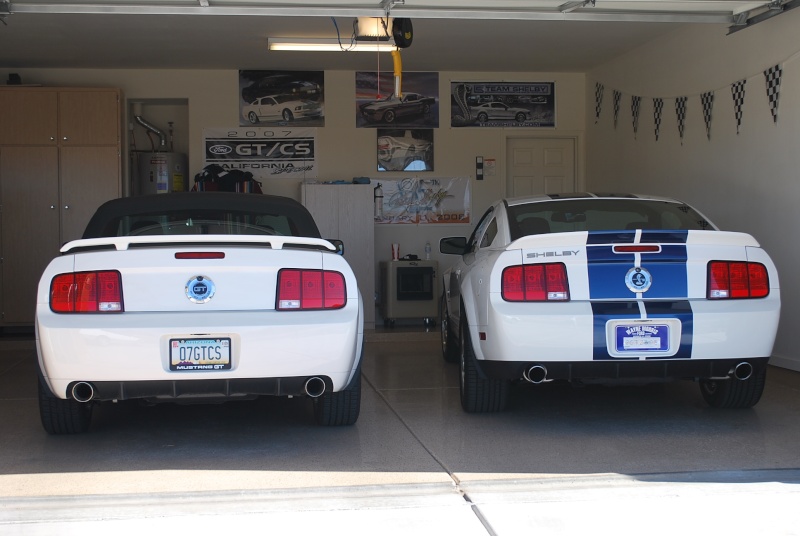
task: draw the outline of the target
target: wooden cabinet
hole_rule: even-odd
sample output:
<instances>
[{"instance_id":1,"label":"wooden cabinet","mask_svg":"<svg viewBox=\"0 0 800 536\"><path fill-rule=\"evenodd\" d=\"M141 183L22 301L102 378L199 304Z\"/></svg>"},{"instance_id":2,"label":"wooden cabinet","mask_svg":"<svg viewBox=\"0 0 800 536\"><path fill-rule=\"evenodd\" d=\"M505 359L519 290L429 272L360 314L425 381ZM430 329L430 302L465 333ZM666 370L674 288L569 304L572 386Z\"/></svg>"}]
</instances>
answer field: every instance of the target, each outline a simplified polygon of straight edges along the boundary
<instances>
[{"instance_id":1,"label":"wooden cabinet","mask_svg":"<svg viewBox=\"0 0 800 536\"><path fill-rule=\"evenodd\" d=\"M302 184L301 201L308 209L314 218L323 238L338 239L344 241L344 256L354 271L364 303L364 321L366 329L373 329L375 324L375 272L373 186L368 185Z\"/></svg>"},{"instance_id":2,"label":"wooden cabinet","mask_svg":"<svg viewBox=\"0 0 800 536\"><path fill-rule=\"evenodd\" d=\"M121 195L122 178L121 155L121 93L114 89L56 88L0 88L0 255L0 326L33 324L38 280L43 270L65 242L80 238L89 219L100 204Z\"/></svg>"}]
</instances>

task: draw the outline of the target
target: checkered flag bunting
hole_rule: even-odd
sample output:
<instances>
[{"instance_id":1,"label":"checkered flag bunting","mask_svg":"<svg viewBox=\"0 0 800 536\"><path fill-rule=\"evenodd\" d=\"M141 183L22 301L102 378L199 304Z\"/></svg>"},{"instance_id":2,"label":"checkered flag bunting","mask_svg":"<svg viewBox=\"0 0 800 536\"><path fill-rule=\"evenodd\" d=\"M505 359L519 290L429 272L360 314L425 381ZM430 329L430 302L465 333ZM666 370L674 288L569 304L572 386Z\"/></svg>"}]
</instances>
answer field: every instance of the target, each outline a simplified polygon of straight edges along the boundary
<instances>
[{"instance_id":1,"label":"checkered flag bunting","mask_svg":"<svg viewBox=\"0 0 800 536\"><path fill-rule=\"evenodd\" d=\"M707 133L707 137L710 141L711 124L714 98L714 92L706 92L701 95L701 101L703 113Z\"/></svg>"},{"instance_id":2,"label":"checkered flag bunting","mask_svg":"<svg viewBox=\"0 0 800 536\"><path fill-rule=\"evenodd\" d=\"M613 99L614 121L614 128L616 129L617 125L620 108L620 105L622 93L617 90L613 90Z\"/></svg>"},{"instance_id":3,"label":"checkered flag bunting","mask_svg":"<svg viewBox=\"0 0 800 536\"><path fill-rule=\"evenodd\" d=\"M734 103L736 123L737 127L737 136L739 133L743 115L743 108L745 96L745 87L747 80L744 79L732 84L731 87L732 95Z\"/></svg>"},{"instance_id":4,"label":"checkered flag bunting","mask_svg":"<svg viewBox=\"0 0 800 536\"><path fill-rule=\"evenodd\" d=\"M675 108L677 119L679 134L682 145L683 143L685 128L687 97L677 97L675 104Z\"/></svg>"},{"instance_id":5,"label":"checkered flag bunting","mask_svg":"<svg viewBox=\"0 0 800 536\"><path fill-rule=\"evenodd\" d=\"M780 92L780 87L782 75L782 69L780 65L776 65L764 71L766 82L766 89L770 108L773 118L773 120L776 124L778 117L778 104Z\"/></svg>"},{"instance_id":6,"label":"checkered flag bunting","mask_svg":"<svg viewBox=\"0 0 800 536\"><path fill-rule=\"evenodd\" d=\"M663 108L664 103L662 98L653 98L654 113L655 135L656 142L658 141L660 132L661 120Z\"/></svg>"},{"instance_id":7,"label":"checkered flag bunting","mask_svg":"<svg viewBox=\"0 0 800 536\"><path fill-rule=\"evenodd\" d=\"M601 114L603 96L604 90L604 86L598 82L596 85L595 93L596 101L596 107L595 111L596 113L596 117L595 124L597 124L599 120L600 112Z\"/></svg>"},{"instance_id":8,"label":"checkered flag bunting","mask_svg":"<svg viewBox=\"0 0 800 536\"><path fill-rule=\"evenodd\" d=\"M632 96L631 103L631 108L633 120L633 126L634 136L638 133L639 114L641 106L641 97L637 96Z\"/></svg>"}]
</instances>

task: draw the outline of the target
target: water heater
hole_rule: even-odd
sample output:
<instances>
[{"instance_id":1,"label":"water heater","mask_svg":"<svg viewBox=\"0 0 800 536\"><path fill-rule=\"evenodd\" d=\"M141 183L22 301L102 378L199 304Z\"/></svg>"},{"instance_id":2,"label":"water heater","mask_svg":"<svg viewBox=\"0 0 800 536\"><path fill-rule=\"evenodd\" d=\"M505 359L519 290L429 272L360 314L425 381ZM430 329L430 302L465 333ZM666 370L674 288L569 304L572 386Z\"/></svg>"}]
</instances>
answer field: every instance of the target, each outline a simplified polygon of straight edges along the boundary
<instances>
[{"instance_id":1,"label":"water heater","mask_svg":"<svg viewBox=\"0 0 800 536\"><path fill-rule=\"evenodd\" d=\"M185 191L189 190L188 164L186 155L181 153L165 152L143 152L138 154L138 179L136 183L136 194L142 195Z\"/></svg>"}]
</instances>

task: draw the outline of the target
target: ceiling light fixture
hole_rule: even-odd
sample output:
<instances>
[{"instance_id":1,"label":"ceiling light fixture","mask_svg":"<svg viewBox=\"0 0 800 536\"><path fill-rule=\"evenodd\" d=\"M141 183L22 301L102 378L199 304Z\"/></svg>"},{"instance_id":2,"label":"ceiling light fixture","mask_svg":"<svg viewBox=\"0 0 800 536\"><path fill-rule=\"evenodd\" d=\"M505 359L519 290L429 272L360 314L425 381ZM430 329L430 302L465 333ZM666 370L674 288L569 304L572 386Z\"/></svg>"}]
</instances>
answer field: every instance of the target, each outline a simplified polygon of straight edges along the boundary
<instances>
[{"instance_id":1,"label":"ceiling light fixture","mask_svg":"<svg viewBox=\"0 0 800 536\"><path fill-rule=\"evenodd\" d=\"M268 38L268 44L269 50L276 51L346 51L369 52L389 52L397 48L393 41L341 41L335 38Z\"/></svg>"}]
</instances>

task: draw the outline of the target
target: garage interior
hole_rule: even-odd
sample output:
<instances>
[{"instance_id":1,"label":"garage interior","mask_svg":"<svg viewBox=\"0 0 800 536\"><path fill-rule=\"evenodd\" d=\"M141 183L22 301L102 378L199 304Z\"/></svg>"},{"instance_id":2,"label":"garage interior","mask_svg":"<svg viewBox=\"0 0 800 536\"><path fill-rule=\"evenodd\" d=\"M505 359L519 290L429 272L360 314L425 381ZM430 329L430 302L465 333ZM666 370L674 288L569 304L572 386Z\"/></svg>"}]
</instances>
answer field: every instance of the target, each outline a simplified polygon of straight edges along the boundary
<instances>
[{"instance_id":1,"label":"garage interior","mask_svg":"<svg viewBox=\"0 0 800 536\"><path fill-rule=\"evenodd\" d=\"M119 176L108 194L89 181L70 192L61 184L39 183L34 165L27 204L41 198L92 204L96 195L131 195L131 139L147 140L133 118L138 111L161 129L173 129L175 151L188 155L188 177L204 168L203 129L239 126L239 71L244 69L324 71L325 125L316 130L318 181L401 178L402 172L375 172L375 129L355 127L355 71L392 71L389 53L269 51L268 38L333 38L356 17L407 17L414 22L414 42L402 51L404 72L438 72L440 101L446 101L453 81L554 82L556 90L556 125L552 128L452 128L448 106L442 106L435 134L436 160L432 177L469 177L473 223L493 201L516 192L509 156L520 144L537 151L556 141L571 149L565 190L631 192L671 196L693 204L723 229L751 233L774 259L781 277L783 310L764 399L753 410L725 412L706 408L692 384L575 389L549 386L516 390L511 410L501 415L466 415L458 405L458 368L441 362L438 331L412 319L385 329L378 306L368 321L363 416L350 430L318 429L298 416L310 411L301 400L265 400L210 407L115 405L104 410L97 431L80 438L48 438L40 428L36 411L34 345L18 289L23 274L11 276L10 244L19 244L15 254L46 264L72 230L62 219L49 220L47 240L19 221L2 173L3 156L21 134L8 129L8 109L0 109L0 156L3 336L0 340L0 404L5 432L0 440L0 526L25 524L34 535L57 526L75 531L101 527L143 530L193 526L200 532L257 522L289 527L311 522L393 533L442 530L506 535L525 527L556 535L616 526L622 534L645 527L663 534L702 527L733 532L797 533L798 453L800 362L791 334L800 317L796 250L781 239L800 227L797 141L800 130L800 1L448 1L270 1L40 2L0 2L0 84L91 89L120 96ZM470 234L471 225L375 225L367 287L380 296L380 263L391 260L391 243L422 258L428 241L440 271L450 262L435 247L441 237ZM302 199L303 180L277 178L263 185L264 192ZM781 67L779 99L771 99L765 71ZM492 174L476 177L476 157L497 162ZM199 505L212 498L227 511L213 516ZM664 508L685 514L646 526ZM754 519L731 514L739 510L760 512ZM715 95L710 112L702 102L708 93ZM109 173L99 165L80 174ZM546 171L532 182L545 189ZM686 103L684 117L675 112L679 101ZM31 122L46 121L44 109ZM734 86L747 90L737 99Z\"/></svg>"}]
</instances>

